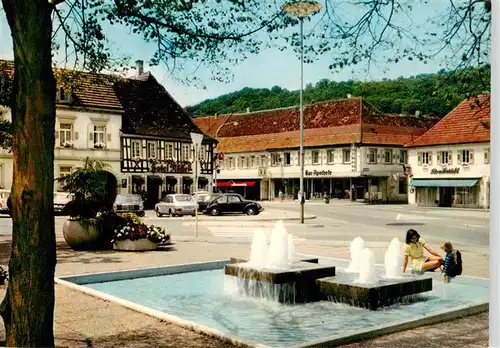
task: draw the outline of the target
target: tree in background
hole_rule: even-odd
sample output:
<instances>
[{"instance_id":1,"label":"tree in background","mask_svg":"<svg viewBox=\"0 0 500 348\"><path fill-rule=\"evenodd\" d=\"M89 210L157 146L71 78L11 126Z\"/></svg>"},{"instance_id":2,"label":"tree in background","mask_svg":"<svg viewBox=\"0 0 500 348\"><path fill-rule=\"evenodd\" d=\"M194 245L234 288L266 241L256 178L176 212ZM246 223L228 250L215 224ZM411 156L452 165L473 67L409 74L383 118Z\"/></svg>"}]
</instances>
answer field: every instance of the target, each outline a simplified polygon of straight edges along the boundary
<instances>
[{"instance_id":1,"label":"tree in background","mask_svg":"<svg viewBox=\"0 0 500 348\"><path fill-rule=\"evenodd\" d=\"M249 55L258 53L262 48L274 44L282 48L297 47L298 37L294 33L291 46L285 31L286 27L298 25L298 20L282 13L281 8L285 1L252 0L55 0L2 0L3 8L11 31L15 66L9 102L11 108L13 133L12 142L14 177L11 191L13 230L12 251L9 266L10 279L6 296L1 306L1 314L5 323L8 346L53 346L54 276L56 260L53 209L55 99L56 85L52 63L58 61L61 65L72 62L77 69L93 71L110 70L119 62L112 57L102 23L123 26L140 35L148 42L155 42L157 49L151 60L152 64L164 64L173 72L195 70L198 65L208 65L214 73L213 78L227 81L229 68L221 63L237 64ZM406 37L419 44L426 44L425 40L410 36L408 29L397 24L396 17L401 21L416 1L406 0L353 0L350 4L361 17L345 16L341 8L350 1L328 0L322 23L323 29L311 34L316 36L305 60L310 63L316 55L338 53L332 56L332 69L357 64L364 60L369 62L395 40ZM479 23L476 16L486 10L472 10L472 6L457 6L452 0L443 45L451 46L463 31L454 29L456 24L460 29L472 22L482 26L463 34L474 38L463 55L463 61L471 61L484 52L483 38L489 39L489 10ZM401 51L391 59L427 59L426 49ZM483 4L487 9L489 1L464 1L460 4ZM197 78L192 75L186 80L191 82Z\"/></svg>"}]
</instances>

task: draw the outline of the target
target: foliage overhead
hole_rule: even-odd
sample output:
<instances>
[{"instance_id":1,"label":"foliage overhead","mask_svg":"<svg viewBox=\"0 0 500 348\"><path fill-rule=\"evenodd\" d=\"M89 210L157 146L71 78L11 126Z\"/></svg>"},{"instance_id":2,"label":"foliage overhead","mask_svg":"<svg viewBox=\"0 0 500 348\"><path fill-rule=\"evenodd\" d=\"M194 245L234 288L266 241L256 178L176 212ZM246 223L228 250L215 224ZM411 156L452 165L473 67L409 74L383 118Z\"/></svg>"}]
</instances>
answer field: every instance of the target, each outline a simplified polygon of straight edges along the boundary
<instances>
[{"instance_id":1,"label":"foliage overhead","mask_svg":"<svg viewBox=\"0 0 500 348\"><path fill-rule=\"evenodd\" d=\"M436 74L419 75L415 77L369 82L362 82L350 81L338 82L322 79L313 86L312 84L307 85L304 91L304 103L320 102L335 99L346 98L347 94L362 97L383 113L414 114L417 110L424 114L444 116L463 100L469 96L489 90L490 78L490 69L488 65L482 68L466 69L456 72L449 72L441 71ZM298 105L299 99L299 91L291 91L275 86L270 89L254 89L246 87L238 91L217 97L186 108L187 112L193 117L246 112L248 107L252 111L272 109Z\"/></svg>"}]
</instances>

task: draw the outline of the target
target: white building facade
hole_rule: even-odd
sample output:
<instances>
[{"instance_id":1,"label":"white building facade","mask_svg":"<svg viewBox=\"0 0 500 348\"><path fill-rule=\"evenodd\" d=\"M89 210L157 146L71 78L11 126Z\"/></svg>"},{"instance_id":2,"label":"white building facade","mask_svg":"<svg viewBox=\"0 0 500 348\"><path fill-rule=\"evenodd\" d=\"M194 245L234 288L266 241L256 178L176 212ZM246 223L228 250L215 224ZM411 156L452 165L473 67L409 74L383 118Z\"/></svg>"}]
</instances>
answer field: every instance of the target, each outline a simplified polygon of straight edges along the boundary
<instances>
[{"instance_id":1,"label":"white building facade","mask_svg":"<svg viewBox=\"0 0 500 348\"><path fill-rule=\"evenodd\" d=\"M407 200L407 184L403 166L407 164L407 150L400 147L390 147L348 145L344 146L331 146L305 149L304 182L304 190L307 199L321 198L326 193L333 197L341 198L399 202ZM234 189L238 187L242 194L256 196L263 200L271 200L277 198L279 190L283 192L286 198L296 198L299 190L300 166L298 149L286 149L281 151L226 154L219 164L218 187L225 187Z\"/></svg>"},{"instance_id":2,"label":"white building facade","mask_svg":"<svg viewBox=\"0 0 500 348\"><path fill-rule=\"evenodd\" d=\"M461 207L470 208L489 208L490 182L490 143L474 143L472 144L456 144L410 148L408 161L411 168L411 174L409 182L409 188L408 203L423 206Z\"/></svg>"}]
</instances>

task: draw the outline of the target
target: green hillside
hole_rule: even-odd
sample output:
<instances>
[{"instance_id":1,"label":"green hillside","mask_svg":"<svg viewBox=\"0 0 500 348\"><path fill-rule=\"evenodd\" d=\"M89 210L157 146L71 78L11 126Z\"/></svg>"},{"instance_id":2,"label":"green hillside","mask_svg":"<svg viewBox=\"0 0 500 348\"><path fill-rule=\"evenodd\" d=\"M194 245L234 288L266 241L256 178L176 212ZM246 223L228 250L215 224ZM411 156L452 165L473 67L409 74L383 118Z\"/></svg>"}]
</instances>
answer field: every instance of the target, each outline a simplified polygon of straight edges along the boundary
<instances>
[{"instance_id":1,"label":"green hillside","mask_svg":"<svg viewBox=\"0 0 500 348\"><path fill-rule=\"evenodd\" d=\"M368 82L347 81L343 82L337 82L324 79L314 85L310 84L305 87L304 94L305 103L319 102L333 99L344 98L349 94L362 97L382 112L386 113L413 114L418 110L422 114L444 116L467 96L484 91L489 91L490 81L490 67L479 69L470 69L452 73L442 70L435 74L418 75L414 77ZM269 89L265 88L257 89L246 87L238 91L217 97L186 108L189 114L193 117L243 112L249 108L254 111L299 105L299 91L290 91L276 86Z\"/></svg>"}]
</instances>

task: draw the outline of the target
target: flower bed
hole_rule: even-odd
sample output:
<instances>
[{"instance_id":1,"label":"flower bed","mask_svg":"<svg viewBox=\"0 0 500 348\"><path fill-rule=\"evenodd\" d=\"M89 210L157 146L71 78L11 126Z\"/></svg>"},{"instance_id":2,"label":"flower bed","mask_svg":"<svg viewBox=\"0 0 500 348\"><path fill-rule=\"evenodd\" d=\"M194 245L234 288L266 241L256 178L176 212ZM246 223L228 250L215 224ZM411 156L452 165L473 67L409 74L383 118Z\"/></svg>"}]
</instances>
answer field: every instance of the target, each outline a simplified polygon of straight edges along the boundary
<instances>
[{"instance_id":1,"label":"flower bed","mask_svg":"<svg viewBox=\"0 0 500 348\"><path fill-rule=\"evenodd\" d=\"M157 226L144 224L142 220L134 214L123 214L122 216L126 224L116 227L113 234L112 244L118 241L129 240L133 241L141 239L147 239L159 245L170 243L170 233L167 233L164 228Z\"/></svg>"}]
</instances>

